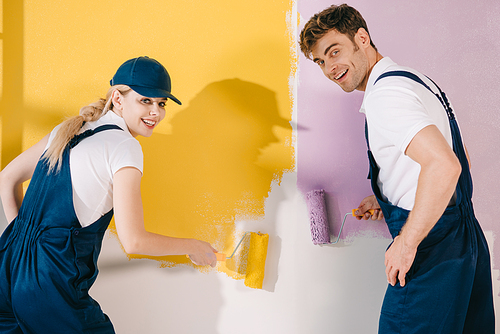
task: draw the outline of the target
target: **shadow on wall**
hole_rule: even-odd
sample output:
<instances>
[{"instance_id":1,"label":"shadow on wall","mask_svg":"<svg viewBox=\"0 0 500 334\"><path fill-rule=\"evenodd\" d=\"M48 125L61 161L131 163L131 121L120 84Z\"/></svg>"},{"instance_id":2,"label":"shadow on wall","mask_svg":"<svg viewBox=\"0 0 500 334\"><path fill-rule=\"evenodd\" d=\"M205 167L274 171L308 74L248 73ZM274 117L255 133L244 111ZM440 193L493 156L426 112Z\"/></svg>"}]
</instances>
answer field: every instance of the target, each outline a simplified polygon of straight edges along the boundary
<instances>
[{"instance_id":1,"label":"shadow on wall","mask_svg":"<svg viewBox=\"0 0 500 334\"><path fill-rule=\"evenodd\" d=\"M166 332L185 333L217 333L217 326L223 304L220 280L214 275L201 275L192 268L179 267L166 270L159 270L156 264L151 261L134 261L121 265L121 259L118 266L111 262L105 265L99 266L100 272L97 282L92 288L91 293L111 319L117 333L162 333ZM116 252L123 260L123 255L116 239L105 239L106 252Z\"/></svg>"},{"instance_id":2,"label":"shadow on wall","mask_svg":"<svg viewBox=\"0 0 500 334\"><path fill-rule=\"evenodd\" d=\"M235 230L235 221L263 219L265 201L271 189L272 182L281 180L283 172L293 168L293 148L291 143L282 143L273 132L275 125L291 133L292 129L289 121L280 117L274 92L259 85L237 79L229 79L209 84L190 102L188 107L174 116L170 122L172 129L172 135L156 135L141 142L145 159L145 170L142 184L146 226L148 230L167 235L181 237L193 237L208 241L220 252L231 253L243 231ZM191 263L185 256L154 257L165 267ZM258 163L268 147L272 147L275 153L277 144L283 154L277 154L265 164ZM242 278L238 273L227 268L222 263L218 268L234 278ZM274 235L275 226L266 226L266 230L261 232Z\"/></svg>"}]
</instances>

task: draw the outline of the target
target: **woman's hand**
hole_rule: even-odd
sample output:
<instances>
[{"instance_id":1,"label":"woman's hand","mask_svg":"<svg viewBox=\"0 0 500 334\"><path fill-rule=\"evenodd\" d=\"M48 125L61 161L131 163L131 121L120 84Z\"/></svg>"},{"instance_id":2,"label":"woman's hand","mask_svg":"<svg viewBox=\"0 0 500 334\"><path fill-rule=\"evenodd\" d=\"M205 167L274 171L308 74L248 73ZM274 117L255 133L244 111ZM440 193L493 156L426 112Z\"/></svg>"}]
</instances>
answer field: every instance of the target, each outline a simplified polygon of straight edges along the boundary
<instances>
[{"instance_id":1,"label":"woman's hand","mask_svg":"<svg viewBox=\"0 0 500 334\"><path fill-rule=\"evenodd\" d=\"M202 266L209 265L212 267L216 267L217 261L215 254L218 251L215 249L207 242L195 239L189 239L190 242L188 254L189 259L195 264Z\"/></svg>"}]
</instances>

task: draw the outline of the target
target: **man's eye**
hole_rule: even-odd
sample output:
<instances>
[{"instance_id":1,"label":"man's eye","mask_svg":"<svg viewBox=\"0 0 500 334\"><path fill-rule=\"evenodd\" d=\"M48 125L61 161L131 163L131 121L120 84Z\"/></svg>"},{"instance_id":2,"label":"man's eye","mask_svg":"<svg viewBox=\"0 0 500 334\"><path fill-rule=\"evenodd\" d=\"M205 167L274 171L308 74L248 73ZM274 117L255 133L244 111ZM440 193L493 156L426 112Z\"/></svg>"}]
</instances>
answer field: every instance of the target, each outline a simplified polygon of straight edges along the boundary
<instances>
[{"instance_id":1,"label":"man's eye","mask_svg":"<svg viewBox=\"0 0 500 334\"><path fill-rule=\"evenodd\" d=\"M323 60L319 60L318 62L317 60L317 64L321 66L325 63L324 62Z\"/></svg>"},{"instance_id":2,"label":"man's eye","mask_svg":"<svg viewBox=\"0 0 500 334\"><path fill-rule=\"evenodd\" d=\"M159 106L162 108L164 108L166 106L166 102L159 102Z\"/></svg>"},{"instance_id":3,"label":"man's eye","mask_svg":"<svg viewBox=\"0 0 500 334\"><path fill-rule=\"evenodd\" d=\"M151 102L151 100L149 99L142 99L142 102L146 104L152 103Z\"/></svg>"}]
</instances>

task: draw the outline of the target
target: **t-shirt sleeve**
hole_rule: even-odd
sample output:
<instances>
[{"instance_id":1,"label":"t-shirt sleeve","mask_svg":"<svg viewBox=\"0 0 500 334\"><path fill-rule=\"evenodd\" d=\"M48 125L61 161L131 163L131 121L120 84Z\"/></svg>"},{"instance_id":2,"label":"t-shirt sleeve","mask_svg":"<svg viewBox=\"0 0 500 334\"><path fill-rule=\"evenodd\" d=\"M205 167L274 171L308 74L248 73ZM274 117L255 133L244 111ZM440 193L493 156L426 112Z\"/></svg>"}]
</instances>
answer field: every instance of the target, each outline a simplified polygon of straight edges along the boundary
<instances>
[{"instance_id":1,"label":"t-shirt sleeve","mask_svg":"<svg viewBox=\"0 0 500 334\"><path fill-rule=\"evenodd\" d=\"M404 87L394 86L383 86L372 91L365 101L366 109L370 111L366 116L371 132L383 137L390 143L397 147L401 152L405 152L409 144L417 133L424 128L434 123L416 93L409 89Z\"/></svg>"},{"instance_id":2,"label":"t-shirt sleeve","mask_svg":"<svg viewBox=\"0 0 500 334\"><path fill-rule=\"evenodd\" d=\"M110 156L110 164L111 170L113 175L122 168L127 167L134 167L138 169L142 174L143 170L143 155L142 148L139 142L135 138L130 138L120 143L113 152Z\"/></svg>"},{"instance_id":3,"label":"t-shirt sleeve","mask_svg":"<svg viewBox=\"0 0 500 334\"><path fill-rule=\"evenodd\" d=\"M62 124L59 124L52 130L49 136L49 138L46 146L44 150L44 151L48 149L50 146Z\"/></svg>"}]
</instances>

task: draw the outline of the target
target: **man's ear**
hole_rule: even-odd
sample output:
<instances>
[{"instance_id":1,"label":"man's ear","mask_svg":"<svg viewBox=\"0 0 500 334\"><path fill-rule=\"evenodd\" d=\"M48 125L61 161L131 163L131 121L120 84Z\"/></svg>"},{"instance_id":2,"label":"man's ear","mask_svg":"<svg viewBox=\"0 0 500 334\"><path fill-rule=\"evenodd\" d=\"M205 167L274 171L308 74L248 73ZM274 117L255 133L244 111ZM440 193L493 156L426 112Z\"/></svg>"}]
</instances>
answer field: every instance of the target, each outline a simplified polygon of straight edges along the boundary
<instances>
[{"instance_id":1,"label":"man's ear","mask_svg":"<svg viewBox=\"0 0 500 334\"><path fill-rule=\"evenodd\" d=\"M370 37L367 31L363 28L359 28L355 36L355 39L359 46L362 47L366 47L370 46Z\"/></svg>"}]
</instances>

